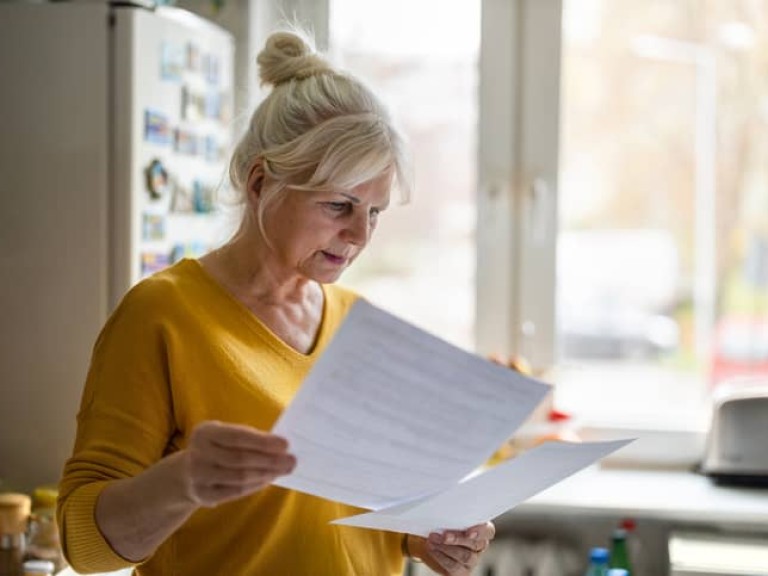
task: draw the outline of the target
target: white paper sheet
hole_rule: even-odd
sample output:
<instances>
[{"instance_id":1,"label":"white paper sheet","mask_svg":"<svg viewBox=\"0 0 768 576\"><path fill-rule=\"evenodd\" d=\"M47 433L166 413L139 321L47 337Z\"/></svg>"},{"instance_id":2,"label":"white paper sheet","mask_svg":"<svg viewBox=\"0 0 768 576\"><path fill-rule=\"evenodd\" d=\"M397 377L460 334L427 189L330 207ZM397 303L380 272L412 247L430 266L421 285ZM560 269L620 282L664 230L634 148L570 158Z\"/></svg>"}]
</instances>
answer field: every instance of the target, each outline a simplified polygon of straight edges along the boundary
<instances>
[{"instance_id":1,"label":"white paper sheet","mask_svg":"<svg viewBox=\"0 0 768 576\"><path fill-rule=\"evenodd\" d=\"M439 531L446 528L461 529L489 521L534 495L631 442L631 439L606 442L578 443L549 442L430 497L372 512L335 520L333 524L379 529L414 534L426 537L431 531Z\"/></svg>"},{"instance_id":2,"label":"white paper sheet","mask_svg":"<svg viewBox=\"0 0 768 576\"><path fill-rule=\"evenodd\" d=\"M369 509L379 509L434 494L451 487L487 460L517 429L548 392L550 387L455 347L361 300L356 302L334 338L315 365L296 396L272 430L287 438L298 463L293 473L276 481L277 485Z\"/></svg>"}]
</instances>

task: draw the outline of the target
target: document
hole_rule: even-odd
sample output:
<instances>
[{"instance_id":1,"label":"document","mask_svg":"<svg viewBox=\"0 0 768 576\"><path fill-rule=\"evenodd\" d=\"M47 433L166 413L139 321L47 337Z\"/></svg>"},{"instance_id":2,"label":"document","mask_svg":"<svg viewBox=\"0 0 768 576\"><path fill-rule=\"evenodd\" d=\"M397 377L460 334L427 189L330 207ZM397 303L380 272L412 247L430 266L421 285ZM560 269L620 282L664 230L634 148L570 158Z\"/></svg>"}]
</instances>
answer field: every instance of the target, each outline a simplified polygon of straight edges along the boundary
<instances>
[{"instance_id":1,"label":"document","mask_svg":"<svg viewBox=\"0 0 768 576\"><path fill-rule=\"evenodd\" d=\"M628 444L631 440L581 443L549 442L541 445L515 458L505 461L442 492L416 501L376 511L335 520L333 524L362 527L414 534L427 537L429 533L444 528L465 528L486 522L513 508L522 502L599 459Z\"/></svg>"},{"instance_id":2,"label":"document","mask_svg":"<svg viewBox=\"0 0 768 576\"><path fill-rule=\"evenodd\" d=\"M589 445L575 450L564 444L556 454L550 448L533 453L525 459L518 458L466 481L521 425L549 391L549 386L479 357L454 346L366 302L358 300L272 431L285 437L298 461L294 472L275 481L276 485L378 512L374 515L353 516L345 520L347 524L424 534L427 530L465 527L488 519L619 447L613 444Z\"/></svg>"}]
</instances>

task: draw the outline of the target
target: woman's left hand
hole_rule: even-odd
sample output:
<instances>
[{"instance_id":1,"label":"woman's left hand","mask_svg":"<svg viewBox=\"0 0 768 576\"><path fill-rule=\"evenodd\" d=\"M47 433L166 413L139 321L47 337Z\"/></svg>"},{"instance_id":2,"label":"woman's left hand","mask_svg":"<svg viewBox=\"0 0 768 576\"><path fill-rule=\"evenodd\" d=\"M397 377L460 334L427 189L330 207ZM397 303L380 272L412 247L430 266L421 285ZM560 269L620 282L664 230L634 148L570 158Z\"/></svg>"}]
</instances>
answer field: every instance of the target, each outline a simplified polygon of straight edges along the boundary
<instances>
[{"instance_id":1,"label":"woman's left hand","mask_svg":"<svg viewBox=\"0 0 768 576\"><path fill-rule=\"evenodd\" d=\"M445 576L469 576L495 535L495 527L492 522L471 527L465 530L447 530L441 533L431 533L427 539L414 536L409 536L409 549L413 555L420 559L436 572Z\"/></svg>"}]
</instances>

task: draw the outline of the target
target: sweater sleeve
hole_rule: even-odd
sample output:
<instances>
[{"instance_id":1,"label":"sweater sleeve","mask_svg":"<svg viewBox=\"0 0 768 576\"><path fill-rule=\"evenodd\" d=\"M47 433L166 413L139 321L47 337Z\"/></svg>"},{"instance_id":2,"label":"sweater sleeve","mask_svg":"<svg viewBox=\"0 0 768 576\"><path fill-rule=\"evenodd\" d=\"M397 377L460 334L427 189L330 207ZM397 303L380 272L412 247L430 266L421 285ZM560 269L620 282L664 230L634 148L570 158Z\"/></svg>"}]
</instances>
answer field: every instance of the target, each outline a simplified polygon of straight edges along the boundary
<instances>
[{"instance_id":1,"label":"sweater sleeve","mask_svg":"<svg viewBox=\"0 0 768 576\"><path fill-rule=\"evenodd\" d=\"M95 345L77 419L77 432L72 455L65 465L59 489L58 519L62 545L66 558L76 571L85 573L110 571L134 565L114 552L99 530L94 517L96 501L101 491L109 482L137 475L164 455L174 428L174 419L166 347L166 327L162 319L167 302L160 298L151 282L144 282L129 292L102 330Z\"/></svg>"}]
</instances>

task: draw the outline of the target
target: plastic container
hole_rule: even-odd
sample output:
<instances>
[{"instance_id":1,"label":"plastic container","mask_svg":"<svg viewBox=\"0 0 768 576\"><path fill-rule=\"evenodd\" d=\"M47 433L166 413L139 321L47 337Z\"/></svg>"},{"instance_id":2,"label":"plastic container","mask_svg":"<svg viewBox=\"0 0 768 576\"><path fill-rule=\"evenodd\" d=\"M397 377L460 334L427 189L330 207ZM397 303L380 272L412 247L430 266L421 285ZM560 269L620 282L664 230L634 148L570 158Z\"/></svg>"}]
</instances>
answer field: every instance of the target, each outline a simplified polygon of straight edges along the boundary
<instances>
[{"instance_id":1,"label":"plastic container","mask_svg":"<svg viewBox=\"0 0 768 576\"><path fill-rule=\"evenodd\" d=\"M593 547L590 551L589 560L589 564L585 573L585 576L607 576L608 570L609 552L606 548L600 547Z\"/></svg>"}]
</instances>

